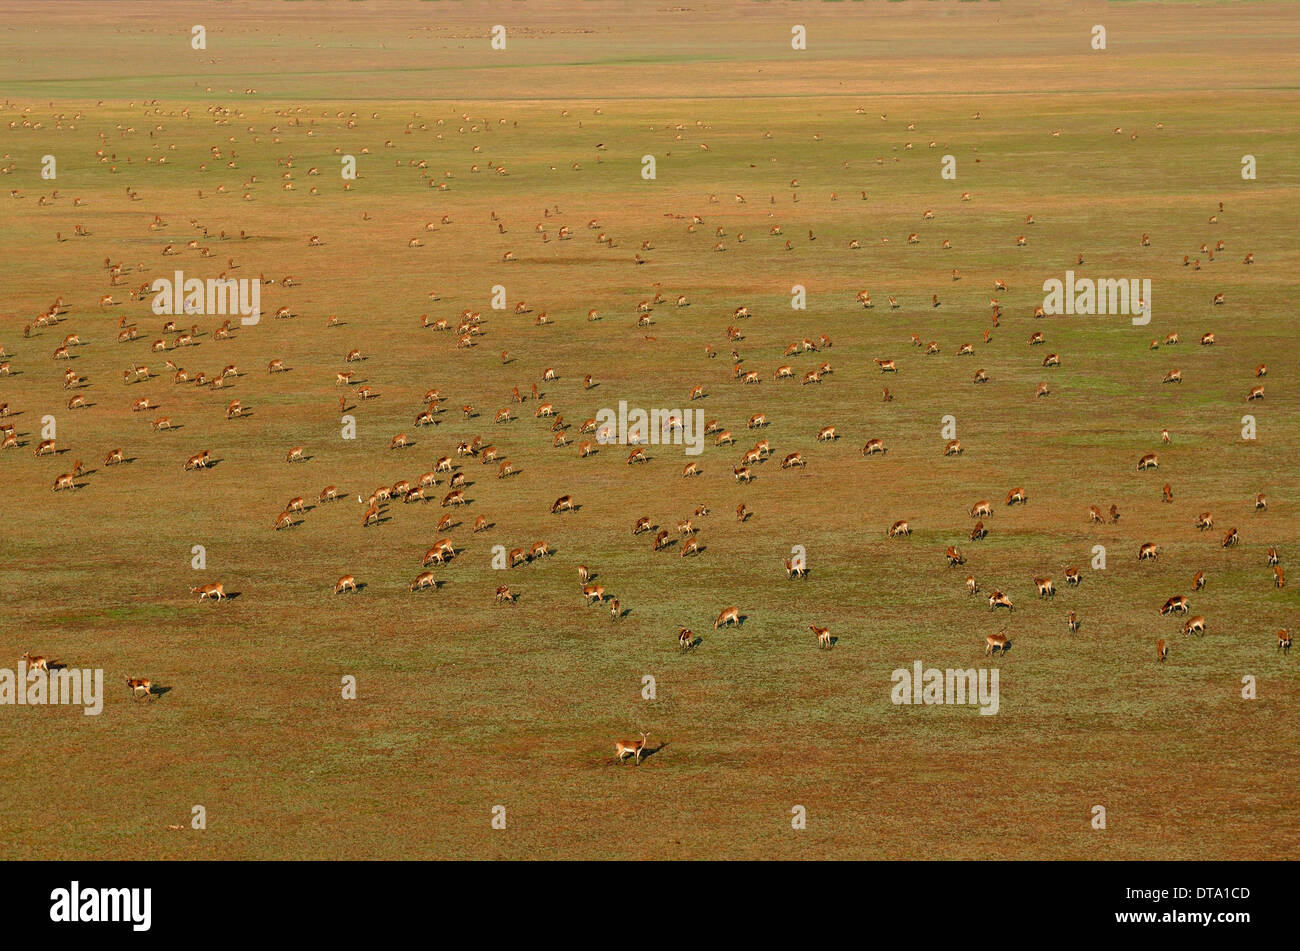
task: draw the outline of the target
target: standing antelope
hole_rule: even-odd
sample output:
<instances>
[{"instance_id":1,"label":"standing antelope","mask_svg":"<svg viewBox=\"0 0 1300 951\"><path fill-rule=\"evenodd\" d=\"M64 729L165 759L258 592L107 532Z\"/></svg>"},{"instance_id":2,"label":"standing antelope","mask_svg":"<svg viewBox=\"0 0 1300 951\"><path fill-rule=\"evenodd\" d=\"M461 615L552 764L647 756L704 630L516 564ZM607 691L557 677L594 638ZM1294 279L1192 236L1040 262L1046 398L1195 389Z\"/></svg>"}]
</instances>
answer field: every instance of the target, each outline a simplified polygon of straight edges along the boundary
<instances>
[{"instance_id":1,"label":"standing antelope","mask_svg":"<svg viewBox=\"0 0 1300 951\"><path fill-rule=\"evenodd\" d=\"M629 756L634 756L638 766L645 749L649 733L642 732L639 740L617 740L616 745L617 760L621 763Z\"/></svg>"},{"instance_id":2,"label":"standing antelope","mask_svg":"<svg viewBox=\"0 0 1300 951\"><path fill-rule=\"evenodd\" d=\"M1154 543L1149 542L1141 544L1138 559L1139 561L1146 560L1156 560L1158 553L1158 546Z\"/></svg>"},{"instance_id":3,"label":"standing antelope","mask_svg":"<svg viewBox=\"0 0 1300 951\"><path fill-rule=\"evenodd\" d=\"M126 684L132 693L133 699L138 701L142 694L151 701L155 700L155 695L152 690L152 681L147 678L125 678Z\"/></svg>"},{"instance_id":4,"label":"standing antelope","mask_svg":"<svg viewBox=\"0 0 1300 951\"><path fill-rule=\"evenodd\" d=\"M1080 627L1080 623L1078 620L1074 611L1070 611L1067 617L1067 626L1070 633L1077 633Z\"/></svg>"},{"instance_id":5,"label":"standing antelope","mask_svg":"<svg viewBox=\"0 0 1300 951\"><path fill-rule=\"evenodd\" d=\"M224 600L226 596L224 592L224 586L220 583L212 583L190 588L190 593L198 593L200 601L209 598L216 600Z\"/></svg>"},{"instance_id":6,"label":"standing antelope","mask_svg":"<svg viewBox=\"0 0 1300 951\"><path fill-rule=\"evenodd\" d=\"M1067 586L1076 587L1081 583L1081 576L1077 567L1068 567L1064 569Z\"/></svg>"},{"instance_id":7,"label":"standing antelope","mask_svg":"<svg viewBox=\"0 0 1300 951\"><path fill-rule=\"evenodd\" d=\"M1156 642L1157 657L1158 662L1164 662L1167 658L1169 651L1169 647L1164 639L1161 639Z\"/></svg>"},{"instance_id":8,"label":"standing antelope","mask_svg":"<svg viewBox=\"0 0 1300 951\"><path fill-rule=\"evenodd\" d=\"M1005 634L1001 633L994 633L986 636L986 656L999 651L1004 653L1009 645L1009 641Z\"/></svg>"},{"instance_id":9,"label":"standing antelope","mask_svg":"<svg viewBox=\"0 0 1300 951\"><path fill-rule=\"evenodd\" d=\"M1055 589L1051 577L1045 578L1035 578L1034 580L1037 587L1039 597L1051 597L1055 595Z\"/></svg>"},{"instance_id":10,"label":"standing antelope","mask_svg":"<svg viewBox=\"0 0 1300 951\"><path fill-rule=\"evenodd\" d=\"M1277 649L1283 651L1284 655L1288 653L1291 646L1291 635L1288 629L1280 629L1277 633L1278 642Z\"/></svg>"},{"instance_id":11,"label":"standing antelope","mask_svg":"<svg viewBox=\"0 0 1300 951\"><path fill-rule=\"evenodd\" d=\"M584 585L582 588L582 594L588 605L595 603L603 603L605 596L605 589L600 585Z\"/></svg>"},{"instance_id":12,"label":"standing antelope","mask_svg":"<svg viewBox=\"0 0 1300 951\"><path fill-rule=\"evenodd\" d=\"M991 612L998 607L1005 607L1010 611L1014 611L1014 606L1010 598L1005 595L1001 590L995 590L988 599Z\"/></svg>"},{"instance_id":13,"label":"standing antelope","mask_svg":"<svg viewBox=\"0 0 1300 951\"><path fill-rule=\"evenodd\" d=\"M809 625L809 629L817 636L819 648L824 649L830 649L833 645L833 640L829 628L819 627L815 625Z\"/></svg>"}]
</instances>

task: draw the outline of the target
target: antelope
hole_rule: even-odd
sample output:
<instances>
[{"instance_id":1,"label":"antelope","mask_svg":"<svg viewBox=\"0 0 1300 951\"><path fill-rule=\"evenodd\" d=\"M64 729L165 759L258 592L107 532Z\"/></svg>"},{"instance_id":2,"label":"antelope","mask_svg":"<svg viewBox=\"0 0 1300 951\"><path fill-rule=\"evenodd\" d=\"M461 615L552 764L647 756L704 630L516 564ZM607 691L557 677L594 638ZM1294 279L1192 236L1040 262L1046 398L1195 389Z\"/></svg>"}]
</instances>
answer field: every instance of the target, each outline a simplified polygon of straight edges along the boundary
<instances>
[{"instance_id":1,"label":"antelope","mask_svg":"<svg viewBox=\"0 0 1300 951\"><path fill-rule=\"evenodd\" d=\"M1196 528L1199 530L1209 529L1213 527L1213 521L1211 513L1205 512L1198 517L1195 522Z\"/></svg>"},{"instance_id":2,"label":"antelope","mask_svg":"<svg viewBox=\"0 0 1300 951\"><path fill-rule=\"evenodd\" d=\"M1162 380L1162 383L1180 383L1182 378L1180 370L1175 369L1168 372Z\"/></svg>"},{"instance_id":3,"label":"antelope","mask_svg":"<svg viewBox=\"0 0 1300 951\"><path fill-rule=\"evenodd\" d=\"M699 543L697 538L691 537L684 544L680 554L682 558L692 554L699 555Z\"/></svg>"},{"instance_id":4,"label":"antelope","mask_svg":"<svg viewBox=\"0 0 1300 951\"><path fill-rule=\"evenodd\" d=\"M635 448L629 455L625 463L630 465L636 462L645 463L649 461L644 448Z\"/></svg>"},{"instance_id":5,"label":"antelope","mask_svg":"<svg viewBox=\"0 0 1300 951\"><path fill-rule=\"evenodd\" d=\"M1277 633L1278 642L1277 649L1283 651L1284 655L1288 653L1291 646L1291 635L1288 629L1280 629Z\"/></svg>"},{"instance_id":6,"label":"antelope","mask_svg":"<svg viewBox=\"0 0 1300 951\"><path fill-rule=\"evenodd\" d=\"M831 441L835 441L837 437L836 431L834 426L825 426L818 432L817 439L818 442Z\"/></svg>"},{"instance_id":7,"label":"antelope","mask_svg":"<svg viewBox=\"0 0 1300 951\"><path fill-rule=\"evenodd\" d=\"M965 559L958 549L954 546L948 546L945 554L949 567L955 567L964 564Z\"/></svg>"},{"instance_id":8,"label":"antelope","mask_svg":"<svg viewBox=\"0 0 1300 951\"><path fill-rule=\"evenodd\" d=\"M1138 462L1137 467L1137 471L1144 471L1148 469L1159 469L1158 458L1157 453L1149 453L1142 456Z\"/></svg>"},{"instance_id":9,"label":"antelope","mask_svg":"<svg viewBox=\"0 0 1300 951\"><path fill-rule=\"evenodd\" d=\"M716 629L734 624L739 626L740 622L738 607L732 606L723 610L715 621L713 627Z\"/></svg>"},{"instance_id":10,"label":"antelope","mask_svg":"<svg viewBox=\"0 0 1300 951\"><path fill-rule=\"evenodd\" d=\"M1009 643L1008 639L1005 634L1000 633L986 635L986 656L999 651L1005 653Z\"/></svg>"},{"instance_id":11,"label":"antelope","mask_svg":"<svg viewBox=\"0 0 1300 951\"><path fill-rule=\"evenodd\" d=\"M886 454L887 448L880 438L871 438L863 447L861 452L865 457L875 453Z\"/></svg>"},{"instance_id":12,"label":"antelope","mask_svg":"<svg viewBox=\"0 0 1300 951\"><path fill-rule=\"evenodd\" d=\"M151 701L155 699L155 695L152 690L152 681L147 678L125 678L126 684L131 691L133 698L138 701L141 695L141 693Z\"/></svg>"},{"instance_id":13,"label":"antelope","mask_svg":"<svg viewBox=\"0 0 1300 951\"><path fill-rule=\"evenodd\" d=\"M1237 544L1239 540L1237 529L1233 528L1225 536L1222 542L1222 547L1227 548Z\"/></svg>"},{"instance_id":14,"label":"antelope","mask_svg":"<svg viewBox=\"0 0 1300 951\"><path fill-rule=\"evenodd\" d=\"M1169 503L1173 503L1173 498L1171 486L1168 482L1163 486L1162 493L1164 502Z\"/></svg>"},{"instance_id":15,"label":"antelope","mask_svg":"<svg viewBox=\"0 0 1300 951\"><path fill-rule=\"evenodd\" d=\"M346 590L350 590L356 592L358 589L354 575L348 574L339 578L334 587L334 594L338 594Z\"/></svg>"},{"instance_id":16,"label":"antelope","mask_svg":"<svg viewBox=\"0 0 1300 951\"><path fill-rule=\"evenodd\" d=\"M960 443L959 440L953 439L946 444L943 451L943 456L955 455L959 455L963 453L963 448Z\"/></svg>"},{"instance_id":17,"label":"antelope","mask_svg":"<svg viewBox=\"0 0 1300 951\"><path fill-rule=\"evenodd\" d=\"M1255 511L1262 511L1267 510L1267 496L1263 493L1258 493L1255 502Z\"/></svg>"},{"instance_id":18,"label":"antelope","mask_svg":"<svg viewBox=\"0 0 1300 951\"><path fill-rule=\"evenodd\" d=\"M1050 390L1049 386L1046 382L1042 382L1037 387L1034 396L1038 398L1050 395Z\"/></svg>"},{"instance_id":19,"label":"antelope","mask_svg":"<svg viewBox=\"0 0 1300 951\"><path fill-rule=\"evenodd\" d=\"M1280 589L1285 587L1285 580L1283 570L1279 565L1274 565L1272 570L1274 574L1275 587Z\"/></svg>"},{"instance_id":20,"label":"antelope","mask_svg":"<svg viewBox=\"0 0 1300 951\"><path fill-rule=\"evenodd\" d=\"M512 604L516 602L517 596L512 593L507 585L501 585L496 588L494 599L494 603L499 603L508 602Z\"/></svg>"},{"instance_id":21,"label":"antelope","mask_svg":"<svg viewBox=\"0 0 1300 951\"><path fill-rule=\"evenodd\" d=\"M1074 611L1070 611L1067 617L1067 626L1070 633L1077 633L1081 624L1078 620Z\"/></svg>"},{"instance_id":22,"label":"antelope","mask_svg":"<svg viewBox=\"0 0 1300 951\"><path fill-rule=\"evenodd\" d=\"M1262 385L1258 385L1251 388L1246 399L1248 402L1264 398L1264 388Z\"/></svg>"},{"instance_id":23,"label":"antelope","mask_svg":"<svg viewBox=\"0 0 1300 951\"><path fill-rule=\"evenodd\" d=\"M1120 517L1120 514L1116 504L1111 504L1109 511L1110 522L1113 524L1117 523Z\"/></svg>"},{"instance_id":24,"label":"antelope","mask_svg":"<svg viewBox=\"0 0 1300 951\"><path fill-rule=\"evenodd\" d=\"M1034 580L1037 587L1039 597L1053 597L1055 594L1055 589L1051 577L1045 578L1035 578Z\"/></svg>"},{"instance_id":25,"label":"antelope","mask_svg":"<svg viewBox=\"0 0 1300 951\"><path fill-rule=\"evenodd\" d=\"M570 495L564 495L557 499L553 504L551 508L551 513L554 514L568 510L569 511L576 510Z\"/></svg>"},{"instance_id":26,"label":"antelope","mask_svg":"<svg viewBox=\"0 0 1300 951\"><path fill-rule=\"evenodd\" d=\"M640 733L641 740L619 740L616 744L616 752L618 760L621 764L629 756L634 756L637 766L642 757L649 733Z\"/></svg>"},{"instance_id":27,"label":"antelope","mask_svg":"<svg viewBox=\"0 0 1300 951\"><path fill-rule=\"evenodd\" d=\"M1186 596L1178 595L1169 598L1162 607L1159 612L1162 617L1176 611L1181 614L1186 615L1189 609L1188 600Z\"/></svg>"},{"instance_id":28,"label":"antelope","mask_svg":"<svg viewBox=\"0 0 1300 951\"><path fill-rule=\"evenodd\" d=\"M106 466L124 463L124 454L123 450L119 448L111 451L106 457L104 464Z\"/></svg>"},{"instance_id":29,"label":"antelope","mask_svg":"<svg viewBox=\"0 0 1300 951\"><path fill-rule=\"evenodd\" d=\"M1193 592L1198 591L1202 589L1206 586L1205 571L1197 571L1193 578Z\"/></svg>"},{"instance_id":30,"label":"antelope","mask_svg":"<svg viewBox=\"0 0 1300 951\"><path fill-rule=\"evenodd\" d=\"M1158 662L1164 662L1167 658L1169 651L1169 647L1164 639L1161 639L1156 642L1157 658Z\"/></svg>"},{"instance_id":31,"label":"antelope","mask_svg":"<svg viewBox=\"0 0 1300 951\"><path fill-rule=\"evenodd\" d=\"M785 469L797 466L802 468L806 468L806 462L803 457L801 452L796 451L787 455L782 462L780 468Z\"/></svg>"},{"instance_id":32,"label":"antelope","mask_svg":"<svg viewBox=\"0 0 1300 951\"><path fill-rule=\"evenodd\" d=\"M1006 504L1009 506L1016 503L1025 504L1028 502L1023 487L1016 487L1009 491L1006 498Z\"/></svg>"},{"instance_id":33,"label":"antelope","mask_svg":"<svg viewBox=\"0 0 1300 951\"><path fill-rule=\"evenodd\" d=\"M991 611L998 607L1004 607L1011 611L1014 611L1014 606L1010 598L999 590L995 590L988 598L990 609Z\"/></svg>"},{"instance_id":34,"label":"antelope","mask_svg":"<svg viewBox=\"0 0 1300 951\"><path fill-rule=\"evenodd\" d=\"M1185 622L1182 628L1183 635L1193 634L1200 635L1204 634L1205 624L1205 617L1197 615L1190 618Z\"/></svg>"},{"instance_id":35,"label":"antelope","mask_svg":"<svg viewBox=\"0 0 1300 951\"><path fill-rule=\"evenodd\" d=\"M1050 353L1043 359L1042 364L1043 367L1056 367L1060 365L1060 359L1058 355L1054 353Z\"/></svg>"},{"instance_id":36,"label":"antelope","mask_svg":"<svg viewBox=\"0 0 1300 951\"><path fill-rule=\"evenodd\" d=\"M603 603L605 596L605 590L603 586L599 585L584 585L582 589L582 594L588 605L595 603Z\"/></svg>"},{"instance_id":37,"label":"antelope","mask_svg":"<svg viewBox=\"0 0 1300 951\"><path fill-rule=\"evenodd\" d=\"M966 580L966 584L968 595L973 595L977 593L979 589L978 584L974 576L967 576Z\"/></svg>"},{"instance_id":38,"label":"antelope","mask_svg":"<svg viewBox=\"0 0 1300 951\"><path fill-rule=\"evenodd\" d=\"M1044 337L1042 332L1038 331L1033 333L1029 339L1029 345L1038 345L1044 343Z\"/></svg>"},{"instance_id":39,"label":"antelope","mask_svg":"<svg viewBox=\"0 0 1300 951\"><path fill-rule=\"evenodd\" d=\"M1156 560L1158 553L1158 546L1154 543L1149 542L1141 544L1138 559L1139 561L1146 560Z\"/></svg>"},{"instance_id":40,"label":"antelope","mask_svg":"<svg viewBox=\"0 0 1300 951\"><path fill-rule=\"evenodd\" d=\"M1215 336L1213 332L1208 332L1202 335L1200 342L1202 346L1212 346L1215 342Z\"/></svg>"},{"instance_id":41,"label":"antelope","mask_svg":"<svg viewBox=\"0 0 1300 951\"><path fill-rule=\"evenodd\" d=\"M1267 552L1266 559L1266 566L1274 566L1278 564L1279 560L1275 547L1270 547Z\"/></svg>"},{"instance_id":42,"label":"antelope","mask_svg":"<svg viewBox=\"0 0 1300 951\"><path fill-rule=\"evenodd\" d=\"M981 519L975 525L969 535L969 540L973 542L981 540L987 536L987 531Z\"/></svg>"},{"instance_id":43,"label":"antelope","mask_svg":"<svg viewBox=\"0 0 1300 951\"><path fill-rule=\"evenodd\" d=\"M910 536L911 530L906 520L899 520L892 525L887 533L887 538L893 538L901 536Z\"/></svg>"},{"instance_id":44,"label":"antelope","mask_svg":"<svg viewBox=\"0 0 1300 951\"><path fill-rule=\"evenodd\" d=\"M743 466L738 466L733 469L733 475L738 483L742 482L749 483L753 480L752 472L749 467Z\"/></svg>"},{"instance_id":45,"label":"antelope","mask_svg":"<svg viewBox=\"0 0 1300 951\"><path fill-rule=\"evenodd\" d=\"M1065 576L1067 585L1073 587L1079 586L1081 582L1081 576L1077 567L1067 567L1065 570Z\"/></svg>"},{"instance_id":46,"label":"antelope","mask_svg":"<svg viewBox=\"0 0 1300 951\"><path fill-rule=\"evenodd\" d=\"M437 590L437 583L435 579L435 575L431 572L422 572L410 583L409 590L414 591L428 587Z\"/></svg>"},{"instance_id":47,"label":"antelope","mask_svg":"<svg viewBox=\"0 0 1300 951\"><path fill-rule=\"evenodd\" d=\"M878 358L875 361L879 367L882 373L887 372L898 372L896 365L894 360L882 360Z\"/></svg>"},{"instance_id":48,"label":"antelope","mask_svg":"<svg viewBox=\"0 0 1300 951\"><path fill-rule=\"evenodd\" d=\"M75 489L74 475L70 472L57 477L52 490L57 491L63 489Z\"/></svg>"},{"instance_id":49,"label":"antelope","mask_svg":"<svg viewBox=\"0 0 1300 951\"><path fill-rule=\"evenodd\" d=\"M833 641L829 628L819 627L815 625L809 625L809 629L817 636L819 648L824 649L830 649L833 645Z\"/></svg>"},{"instance_id":50,"label":"antelope","mask_svg":"<svg viewBox=\"0 0 1300 951\"><path fill-rule=\"evenodd\" d=\"M198 593L200 601L209 598L219 601L225 599L224 586L220 583L212 583L190 588L190 593Z\"/></svg>"},{"instance_id":51,"label":"antelope","mask_svg":"<svg viewBox=\"0 0 1300 951\"><path fill-rule=\"evenodd\" d=\"M206 449L188 459L184 466L184 470L207 468L210 464L210 454Z\"/></svg>"},{"instance_id":52,"label":"antelope","mask_svg":"<svg viewBox=\"0 0 1300 951\"><path fill-rule=\"evenodd\" d=\"M467 504L463 490L456 489L448 492L440 503L440 507L447 507L450 505L462 505Z\"/></svg>"},{"instance_id":53,"label":"antelope","mask_svg":"<svg viewBox=\"0 0 1300 951\"><path fill-rule=\"evenodd\" d=\"M535 559L544 556L549 556L551 552L548 545L545 541L536 541L531 547L529 553L529 560Z\"/></svg>"}]
</instances>

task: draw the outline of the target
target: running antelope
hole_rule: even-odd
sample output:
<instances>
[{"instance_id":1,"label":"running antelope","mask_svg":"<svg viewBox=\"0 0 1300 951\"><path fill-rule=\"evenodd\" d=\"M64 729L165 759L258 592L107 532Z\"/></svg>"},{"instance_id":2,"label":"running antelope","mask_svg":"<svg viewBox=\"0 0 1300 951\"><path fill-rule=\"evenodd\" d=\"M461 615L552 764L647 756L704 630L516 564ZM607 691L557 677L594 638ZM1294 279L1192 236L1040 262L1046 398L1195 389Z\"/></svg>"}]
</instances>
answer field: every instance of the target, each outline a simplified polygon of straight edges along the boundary
<instances>
[{"instance_id":1,"label":"running antelope","mask_svg":"<svg viewBox=\"0 0 1300 951\"><path fill-rule=\"evenodd\" d=\"M220 583L212 583L190 588L190 593L198 593L200 601L209 598L216 600L224 600L226 596L224 592L224 586Z\"/></svg>"}]
</instances>

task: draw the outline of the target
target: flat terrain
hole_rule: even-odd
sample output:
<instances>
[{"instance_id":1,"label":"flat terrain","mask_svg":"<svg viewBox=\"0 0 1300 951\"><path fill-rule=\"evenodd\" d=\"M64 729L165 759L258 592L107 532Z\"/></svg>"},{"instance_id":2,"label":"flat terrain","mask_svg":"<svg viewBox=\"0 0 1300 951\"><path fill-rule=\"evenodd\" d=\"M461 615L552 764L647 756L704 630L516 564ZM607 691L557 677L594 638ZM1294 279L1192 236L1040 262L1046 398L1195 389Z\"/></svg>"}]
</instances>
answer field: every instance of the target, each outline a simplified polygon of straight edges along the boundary
<instances>
[{"instance_id":1,"label":"flat terrain","mask_svg":"<svg viewBox=\"0 0 1300 951\"><path fill-rule=\"evenodd\" d=\"M14 858L1299 858L1294 745L1300 659L1276 651L1278 628L1300 628L1300 427L1295 303L1300 262L1300 9L1290 4L910 3L321 3L0 3L0 363L0 394L18 445L0 451L0 665L16 669L24 650L106 672L105 710L0 705L0 847ZM582 422L620 404L701 411L737 439L691 458L677 445L651 445L641 466L618 444L579 458ZM260 323L207 314L160 316L132 292L179 269L188 277L262 279ZM1151 280L1151 324L1111 315L1034 318L1045 282L1078 277ZM932 667L999 669L1001 707L894 705L891 671ZM441 508L450 473L419 502L390 501L364 529L358 496L432 470L444 455L466 479L464 509ZM444 536L456 547L434 590L409 591L426 550ZM583 604L577 565L587 564L625 615ZM1207 621L1203 637L1157 610L1178 593ZM512 477L455 449L478 436L517 468ZM554 554L502 571L492 555L542 540ZM774 451L742 486L731 470L761 437ZM613 746L642 730L654 755L619 766ZM685 558L676 525L699 508L699 556ZM567 425L565 447L537 411L533 385ZM970 542L971 504L991 500L987 539ZM663 552L631 528L642 515L672 536ZM126 676L167 688L153 702L131 700ZM788 581L782 560L804 546L809 576ZM414 426L431 388L441 395L435 426ZM190 588L218 581L233 598L202 604ZM464 312L482 315L471 346L457 346ZM72 491L50 488L79 459L86 464ZM279 531L276 516L298 495L307 508ZM714 617L734 604L744 623L715 632ZM1265 554L1273 546L1290 581L1278 589ZM985 636L999 631L1012 649L986 659ZM51 415L58 454L35 455ZM1000 588L1016 606L993 614L985 596ZM948 415L965 452L944 456ZM192 380L238 367L221 389ZM1039 576L1055 578L1055 598L1035 597ZM806 26L807 50L791 49L791 26ZM1144 453L1159 452L1159 471L1135 471ZM182 471L204 449L217 465ZM1121 518L1091 525L1090 504ZM822 651L810 624L837 638ZM550 514L566 493L579 510ZM332 593L346 573L360 590Z\"/></svg>"}]
</instances>

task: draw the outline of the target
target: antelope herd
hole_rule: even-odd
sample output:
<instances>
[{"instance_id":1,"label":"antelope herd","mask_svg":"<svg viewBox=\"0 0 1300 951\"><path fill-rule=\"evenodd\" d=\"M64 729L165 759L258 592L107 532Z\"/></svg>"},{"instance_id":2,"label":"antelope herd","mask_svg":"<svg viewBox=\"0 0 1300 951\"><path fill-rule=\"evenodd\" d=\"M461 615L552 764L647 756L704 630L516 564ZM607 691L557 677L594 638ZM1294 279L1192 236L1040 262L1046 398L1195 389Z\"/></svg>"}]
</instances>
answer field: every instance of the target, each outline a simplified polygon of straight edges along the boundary
<instances>
[{"instance_id":1,"label":"antelope herd","mask_svg":"<svg viewBox=\"0 0 1300 951\"><path fill-rule=\"evenodd\" d=\"M944 299L892 279L879 279L876 297L889 303L877 312L869 290L840 280L819 311L853 318L856 340L818 324L825 317L791 316L731 292L689 285L689 253L728 252L717 261L761 252L751 252L765 237L772 255L831 254L826 229L792 229L788 240L782 225L802 224L798 191L787 201L772 192L757 240L746 241L737 226L756 217L738 193L734 217L717 207L664 205L667 224L651 238L633 209L616 208L586 221L590 249L582 262L623 269L621 296L595 300L581 280L567 298L547 301L544 287L531 284L532 259L560 246L577 247L580 220L549 199L525 233L536 237L528 251L520 243L532 239L508 228L508 215L479 215L473 224L459 224L475 205L450 205L421 225L394 214L385 242L392 255L427 255L440 240L479 258L490 287L497 273L521 274L513 308L484 305L472 295L433 314L441 296L402 297L402 289L385 285L386 314L340 319L347 302L331 284L340 275L318 271L263 282L276 299L268 312L275 315L272 329L228 320L184 327L143 310L149 285L126 288L123 264L111 262L133 244L98 238L77 224L73 240L109 255L101 268L59 282L66 295L48 306L44 297L20 341L0 340L0 378L9 402L0 403L0 417L16 415L9 403L38 418L50 408L26 384L38 379L72 393L59 401L93 426L34 436L32 420L0 426L1 449L33 446L34 465L53 465L62 455L105 451L103 472L87 472L79 459L68 472L42 468L40 486L48 505L68 505L102 485L152 494L140 474L162 458L185 495L171 499L176 507L211 506L251 464L274 459L274 505L257 516L258 541L289 563L318 548L337 558L352 549L353 568L372 580L332 567L315 582L314 592L341 611L396 590L413 612L417 605L455 603L461 592L479 583L473 599L493 606L537 603L556 613L557 625L589 625L590 607L607 608L614 622L644 623L630 600L637 585L713 571L705 602L697 589L654 636L663 647L674 629L682 663L704 663L713 643L750 643L775 637L759 607L741 615L745 585L764 587L781 575L792 611L805 611L802 593L812 591L815 605L834 596L821 585L850 555L826 551L827 568L811 573L803 556L785 557L771 532L796 531L816 520L848 527L869 548L865 562L940 574L921 576L919 586L965 611L969 633L957 635L976 654L981 630L996 618L1019 626L1018 640L1045 650L1070 650L1070 640L1046 641L1062 610L1047 606L1066 600L1066 632L1106 635L1102 621L1084 609L1087 598L1107 599L1109 578L1123 574L1151 593L1151 605L1123 605L1145 632L1178 614L1183 635L1234 637L1231 620L1193 615L1187 594L1173 594L1154 615L1149 610L1168 591L1163 571L1176 571L1200 602L1208 567L1222 580L1226 569L1256 560L1275 524L1265 494L1243 477L1235 480L1238 503L1204 497L1195 508L1182 509L1200 465L1183 450L1189 425L1173 414L1174 401L1204 383L1210 362L1226 351L1239 354L1239 365L1228 386L1235 408L1262 415L1278 401L1277 372L1265 401L1265 366L1236 339L1230 319L1212 330L1183 326L1200 343L1193 354L1180 344L1178 332L1119 343L1134 355L1177 346L1180 366L1144 364L1130 432L1115 437L1114 455L1080 451L1076 461L1101 459L1092 475L1130 507L1124 526L1154 540L1138 542L1136 565L1121 533L1118 503L1087 504L1070 490L1016 468L1000 485L988 474L998 468L1004 441L1034 443L1044 426L1084 426L1074 408L1049 417L1050 411L1105 375L1107 368L1093 363L1066 320L1051 320L1031 290L1042 278L1032 267L1018 275L981 273L972 256L943 267ZM252 238L209 203L188 229L174 214L140 214L131 240L148 240L154 258L186 258L198 269L221 242ZM598 402L614 386L643 385L657 392L672 383L676 408L665 421L664 440L625 439L626 454L603 451L620 440L599 422ZM921 233L896 228L879 241L919 262L916 275L960 245L958 232L944 237L945 218L978 206L978 189L920 208ZM922 439L907 425L908 414L943 415L919 397L918 377L941 382L955 407L992 396L1013 416L1009 435L962 408L962 439L954 431ZM831 652L807 663L834 663L870 639L875 618L869 611L843 641L817 622L787 625L799 648ZM718 407L703 428L712 460L676 459L672 436L684 436L683 394L688 406ZM270 240L287 238L322 255L356 237L340 225L334 233L306 234L291 216L269 222ZM440 179L427 172L427 159L397 163L398 176L427 192L455 200L449 169ZM1280 555L1267 547L1270 580L1255 561L1254 588L1235 592L1240 597L1261 597L1286 587ZM1126 556L1082 586L1081 564L1094 544L1125 545ZM470 580L493 549L510 578L535 578L521 589ZM342 464L325 431L359 419L365 436ZM216 606L203 611L232 612L223 583L172 585ZM460 115L460 134L481 140L480 128L502 138L514 134L507 122ZM437 526L416 548L385 544L394 524ZM1007 629L984 634L984 656L1019 662ZM1034 253L1041 243L1003 226L987 245ZM1172 256L1168 248L1187 237L1163 235L1155 224L1144 224L1139 247ZM913 484L933 469L945 490L937 506L912 493ZM642 762L648 735L616 741L618 762ZM296 148L308 151L300 123L256 129L278 143L293 134ZM1203 300L1199 320L1233 312L1223 291ZM1015 538L1032 549L1033 567L1018 566L1002 545ZM443 149L427 135L428 123L407 125L416 148ZM710 504L735 506L736 522L721 526L707 517ZM655 354L648 374L617 350L621 346ZM1158 663L1169 659L1172 627L1154 630ZM614 511L620 484L634 487L638 508ZM871 570L856 580L855 596L870 600L878 583ZM315 309L296 290L324 277L315 291L331 302ZM127 678L135 698L157 699L150 679ZM864 237L839 243L839 253L872 254ZM1212 504L1226 524L1238 523L1215 545ZM1023 217L1037 237L1050 229L1049 215ZM1003 321L1022 322L1010 347L999 336ZM383 484L367 494L357 483L383 468ZM720 608L707 638L697 638L688 624L706 624L713 610ZM290 189L294 159L289 153L276 160ZM595 571L597 538L616 548ZM242 198L253 202L260 193L253 175L243 184ZM265 374L241 374L249 359L267 360ZM1146 502L1158 498L1177 516L1154 515ZM743 453L732 432L762 437ZM317 358L305 344L327 340L329 358ZM692 357L666 352L670 340L684 340ZM1288 629L1277 631L1277 652L1289 652ZM107 371L96 362L105 348L117 355ZM168 228L173 240L163 245L146 234ZM1166 469L1149 446L1158 431ZM480 511L489 504L502 510L500 524ZM243 512L216 515L244 528ZM977 573L988 585L982 597L966 601L955 596L981 594ZM334 504L355 494L362 510ZM207 399L211 390L233 390L241 395ZM752 549L760 555L752 574L744 560ZM505 165L469 166L505 176ZM973 281L982 293L956 300ZM215 376L194 368L211 357ZM31 666L44 668L45 657L25 654ZM536 217L540 209L520 207L518 218ZM1074 250L1051 268L1084 258ZM524 543L544 530L556 540ZM1245 254L1248 274L1265 270ZM307 135L328 137L325 121ZM806 207L815 201L803 174ZM519 617L508 609L492 607L499 617ZM318 321L311 331L295 331L306 320ZM1202 246L1207 264L1214 259L1209 242ZM1066 580L1059 594L1050 571ZM1151 480L1169 478L1158 494ZM359 219L380 225L368 210Z\"/></svg>"}]
</instances>

